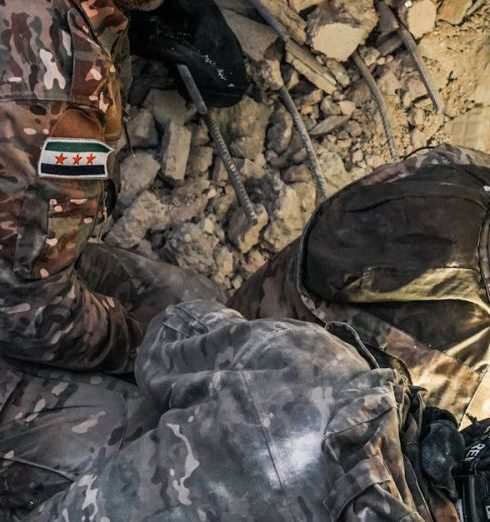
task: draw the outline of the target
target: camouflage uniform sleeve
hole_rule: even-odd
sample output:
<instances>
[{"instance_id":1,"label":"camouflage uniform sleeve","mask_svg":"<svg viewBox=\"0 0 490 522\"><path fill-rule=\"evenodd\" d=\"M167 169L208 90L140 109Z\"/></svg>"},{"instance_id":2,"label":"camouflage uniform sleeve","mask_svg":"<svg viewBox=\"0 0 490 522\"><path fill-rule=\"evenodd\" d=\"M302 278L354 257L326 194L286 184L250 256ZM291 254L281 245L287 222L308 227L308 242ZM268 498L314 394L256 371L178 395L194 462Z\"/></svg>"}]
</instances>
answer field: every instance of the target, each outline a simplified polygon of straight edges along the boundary
<instances>
[{"instance_id":1,"label":"camouflage uniform sleeve","mask_svg":"<svg viewBox=\"0 0 490 522\"><path fill-rule=\"evenodd\" d=\"M43 5L22 0L16 0L3 7L0 16L0 231L0 350L2 355L72 369L101 369L118 373L132 369L132 351L141 340L142 332L139 325L118 301L91 292L77 274L75 264L92 233L102 205L104 179L81 179L77 176L42 177L41 152L48 140L58 139L96 143L107 141L108 127L112 133L111 115L119 101L113 97L114 90L110 83L115 70L110 57L96 40L88 18L70 3L59 0ZM76 162L75 156L65 153L59 158L73 170ZM119 25L124 25L116 16L114 6L105 9ZM81 152L79 162L88 164L89 158Z\"/></svg>"},{"instance_id":2,"label":"camouflage uniform sleeve","mask_svg":"<svg viewBox=\"0 0 490 522\"><path fill-rule=\"evenodd\" d=\"M28 157L38 157L43 138L41 127L49 122L32 114L28 116L33 107L16 103L2 103L0 107L0 119L9 121L13 125L26 125L29 118L31 127L13 129L6 139L15 139L15 144L0 147L1 179L0 202L1 228L0 247L0 292L1 296L0 317L0 348L3 355L75 369L92 369L101 368L116 372L129 370L131 366L129 352L139 343L142 333L138 324L115 299L90 292L75 271L74 264L92 231L102 194L102 185L98 181L79 183L22 183L32 169ZM37 104L39 110L42 106L51 117L52 108ZM36 135L30 136L24 132L29 128L36 130ZM70 110L62 110L61 117L69 114ZM74 125L81 125L76 114Z\"/></svg>"}]
</instances>

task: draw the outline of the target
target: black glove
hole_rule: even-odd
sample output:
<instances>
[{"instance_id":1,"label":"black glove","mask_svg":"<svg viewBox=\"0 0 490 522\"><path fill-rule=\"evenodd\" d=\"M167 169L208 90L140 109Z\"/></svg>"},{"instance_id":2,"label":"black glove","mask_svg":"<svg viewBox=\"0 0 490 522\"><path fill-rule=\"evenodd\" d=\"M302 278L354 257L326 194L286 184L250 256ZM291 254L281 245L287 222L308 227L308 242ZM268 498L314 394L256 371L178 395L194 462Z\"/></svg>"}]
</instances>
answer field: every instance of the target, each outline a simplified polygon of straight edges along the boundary
<instances>
[{"instance_id":1,"label":"black glove","mask_svg":"<svg viewBox=\"0 0 490 522\"><path fill-rule=\"evenodd\" d=\"M169 66L183 64L188 66L208 106L213 107L227 107L239 102L249 85L246 73L244 59L239 42L227 24L217 5L211 0L165 0L163 4L155 10L146 12L133 10L130 14L130 37L133 53L152 60L162 61ZM179 91L185 97L189 99L187 92L177 74L175 74Z\"/></svg>"},{"instance_id":2,"label":"black glove","mask_svg":"<svg viewBox=\"0 0 490 522\"><path fill-rule=\"evenodd\" d=\"M466 446L464 458L457 475L458 488L460 493L462 514L464 522L490 522L490 418L479 422L475 421L471 426L462 431Z\"/></svg>"},{"instance_id":3,"label":"black glove","mask_svg":"<svg viewBox=\"0 0 490 522\"><path fill-rule=\"evenodd\" d=\"M458 498L458 493L454 473L459 467L464 457L465 443L463 436L458 430L456 420L450 412L433 407L427 407L424 412L423 417L420 448L421 452L421 462L422 468L433 486L444 491L449 498L455 502Z\"/></svg>"}]
</instances>

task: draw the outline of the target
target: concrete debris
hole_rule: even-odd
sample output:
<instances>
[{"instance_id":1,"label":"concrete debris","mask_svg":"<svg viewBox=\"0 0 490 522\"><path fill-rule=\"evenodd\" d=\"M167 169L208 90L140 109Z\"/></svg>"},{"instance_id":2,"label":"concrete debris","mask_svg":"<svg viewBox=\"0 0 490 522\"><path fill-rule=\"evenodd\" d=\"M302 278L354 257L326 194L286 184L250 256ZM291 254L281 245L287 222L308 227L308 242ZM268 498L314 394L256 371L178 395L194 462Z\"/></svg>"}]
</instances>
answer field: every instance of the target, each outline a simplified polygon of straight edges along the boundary
<instances>
[{"instance_id":1,"label":"concrete debris","mask_svg":"<svg viewBox=\"0 0 490 522\"><path fill-rule=\"evenodd\" d=\"M438 19L448 22L454 25L461 24L468 10L472 5L472 0L444 0L439 8L438 13Z\"/></svg>"},{"instance_id":2,"label":"concrete debris","mask_svg":"<svg viewBox=\"0 0 490 522\"><path fill-rule=\"evenodd\" d=\"M162 141L161 147L162 165L162 178L169 183L177 185L183 182L185 177L187 163L190 152L191 139L192 133L186 128L171 121L166 128Z\"/></svg>"},{"instance_id":3,"label":"concrete debris","mask_svg":"<svg viewBox=\"0 0 490 522\"><path fill-rule=\"evenodd\" d=\"M350 117L353 114L356 109L356 104L351 101L347 100L343 100L338 103L339 107L342 114Z\"/></svg>"},{"instance_id":4,"label":"concrete debris","mask_svg":"<svg viewBox=\"0 0 490 522\"><path fill-rule=\"evenodd\" d=\"M266 189L269 199L266 203L268 212L270 217L269 224L265 230L263 236L265 241L273 252L278 252L284 248L290 242L298 237L301 233L305 224L303 214L301 210L301 201L295 190L275 176L269 176Z\"/></svg>"},{"instance_id":5,"label":"concrete debris","mask_svg":"<svg viewBox=\"0 0 490 522\"><path fill-rule=\"evenodd\" d=\"M329 133L343 125L349 120L350 116L346 115L334 115L328 117L312 129L311 128L310 134L314 137L324 136L324 135Z\"/></svg>"},{"instance_id":6,"label":"concrete debris","mask_svg":"<svg viewBox=\"0 0 490 522\"><path fill-rule=\"evenodd\" d=\"M346 61L357 48L363 43L376 25L378 19L371 0L361 0L354 2L347 0L333 0L323 3L315 9L308 19L308 30L309 42L315 50L324 53L327 57L342 61Z\"/></svg>"},{"instance_id":7,"label":"concrete debris","mask_svg":"<svg viewBox=\"0 0 490 522\"><path fill-rule=\"evenodd\" d=\"M133 118L131 118L127 125L127 129L130 139L132 148L149 148L157 146L159 141L158 133L155 125L155 121L150 111L142 109L137 112Z\"/></svg>"},{"instance_id":8,"label":"concrete debris","mask_svg":"<svg viewBox=\"0 0 490 522\"><path fill-rule=\"evenodd\" d=\"M185 100L181 97L177 91L164 91L155 89L151 89L144 103L144 107L148 109L155 119L163 128L171 121L182 126L185 122L187 109Z\"/></svg>"},{"instance_id":9,"label":"concrete debris","mask_svg":"<svg viewBox=\"0 0 490 522\"><path fill-rule=\"evenodd\" d=\"M157 197L155 194L149 191L145 191L137 197L133 204L115 224L109 233L106 237L106 242L113 246L130 249L138 245L144 238L147 232L160 220L166 216L167 208Z\"/></svg>"},{"instance_id":10,"label":"concrete debris","mask_svg":"<svg viewBox=\"0 0 490 522\"><path fill-rule=\"evenodd\" d=\"M121 164L121 191L118 200L121 204L126 206L131 204L136 197L142 192L148 189L150 185L154 180L160 169L160 164L151 152L146 152L138 151L133 155L128 156Z\"/></svg>"},{"instance_id":11,"label":"concrete debris","mask_svg":"<svg viewBox=\"0 0 490 522\"><path fill-rule=\"evenodd\" d=\"M223 13L227 22L237 37L246 56L255 63L260 63L264 61L268 49L278 40L278 36L275 31L266 25L256 22L235 12L225 9Z\"/></svg>"},{"instance_id":12,"label":"concrete debris","mask_svg":"<svg viewBox=\"0 0 490 522\"><path fill-rule=\"evenodd\" d=\"M206 146L196 147L192 148L189 156L189 160L187 165L186 176L201 176L207 173L213 163L214 155L214 148Z\"/></svg>"},{"instance_id":13,"label":"concrete debris","mask_svg":"<svg viewBox=\"0 0 490 522\"><path fill-rule=\"evenodd\" d=\"M306 22L299 16L297 12L289 7L288 0L261 0L261 4L272 13L287 30L294 39L302 45L306 42Z\"/></svg>"},{"instance_id":14,"label":"concrete debris","mask_svg":"<svg viewBox=\"0 0 490 522\"><path fill-rule=\"evenodd\" d=\"M486 38L482 45L479 48L474 59L471 59L468 65L469 71L468 79L471 85L474 81L474 90L470 98L477 104L480 104L486 106L490 106L490 38ZM478 74L471 74L471 71L478 71Z\"/></svg>"},{"instance_id":15,"label":"concrete debris","mask_svg":"<svg viewBox=\"0 0 490 522\"><path fill-rule=\"evenodd\" d=\"M272 117L270 126L267 132L268 148L279 154L283 153L288 147L291 141L293 128L293 121L291 116L284 107L280 106L275 112Z\"/></svg>"},{"instance_id":16,"label":"concrete debris","mask_svg":"<svg viewBox=\"0 0 490 522\"><path fill-rule=\"evenodd\" d=\"M317 193L302 141L277 90L284 84L294 101L312 140L330 195L391 159L378 109L351 55L355 48L382 92L400 156L411 153L414 149L447 141L490 152L490 40L486 32L490 11L489 2L462 0L392 0L386 1L418 40L417 49L444 101L445 113L436 113L411 56L397 34L396 19L381 8L376 12L372 0L262 0L290 30L292 38L284 44L257 14L249 0L217 0L243 47L252 84L247 96L235 107L213 111L259 216L258 224L250 228L203 121L175 90L175 84L165 68L138 58L133 60L136 73L130 93L128 129L135 154L121 138L121 192L118 206L103 230L107 243L140 251L149 257L165 259L211 278L230 293L277 252L300 235L317 205ZM375 28L378 13L381 21Z\"/></svg>"},{"instance_id":17,"label":"concrete debris","mask_svg":"<svg viewBox=\"0 0 490 522\"><path fill-rule=\"evenodd\" d=\"M298 70L297 71L310 81L314 85L326 93L331 94L335 91L336 85L336 80L328 70L318 62L312 54L304 47L297 45L294 41L289 41L286 45L286 53L285 60Z\"/></svg>"},{"instance_id":18,"label":"concrete debris","mask_svg":"<svg viewBox=\"0 0 490 522\"><path fill-rule=\"evenodd\" d=\"M247 253L260 242L260 233L268 223L268 214L265 208L261 205L257 205L255 209L257 214L258 221L256 225L249 225L248 220L242 208L236 209L230 218L227 234L231 242L238 247L239 251L243 253Z\"/></svg>"},{"instance_id":19,"label":"concrete debris","mask_svg":"<svg viewBox=\"0 0 490 522\"><path fill-rule=\"evenodd\" d=\"M240 103L228 109L224 109L216 112L216 116L229 140L230 149L233 155L239 158L246 158L254 160L257 155L263 151L266 134L266 129L272 113L272 108L256 102L251 97L245 97Z\"/></svg>"},{"instance_id":20,"label":"concrete debris","mask_svg":"<svg viewBox=\"0 0 490 522\"><path fill-rule=\"evenodd\" d=\"M431 0L410 0L409 2L405 2L401 11L402 20L414 38L419 39L425 34L434 30L437 12L437 5Z\"/></svg>"},{"instance_id":21,"label":"concrete debris","mask_svg":"<svg viewBox=\"0 0 490 522\"><path fill-rule=\"evenodd\" d=\"M288 2L291 8L298 13L300 13L305 10L310 8L316 6L322 2L324 0L288 0Z\"/></svg>"},{"instance_id":22,"label":"concrete debris","mask_svg":"<svg viewBox=\"0 0 490 522\"><path fill-rule=\"evenodd\" d=\"M490 107L482 107L473 109L462 115L457 117L446 125L445 130L451 137L453 143L475 149L490 153Z\"/></svg>"}]
</instances>

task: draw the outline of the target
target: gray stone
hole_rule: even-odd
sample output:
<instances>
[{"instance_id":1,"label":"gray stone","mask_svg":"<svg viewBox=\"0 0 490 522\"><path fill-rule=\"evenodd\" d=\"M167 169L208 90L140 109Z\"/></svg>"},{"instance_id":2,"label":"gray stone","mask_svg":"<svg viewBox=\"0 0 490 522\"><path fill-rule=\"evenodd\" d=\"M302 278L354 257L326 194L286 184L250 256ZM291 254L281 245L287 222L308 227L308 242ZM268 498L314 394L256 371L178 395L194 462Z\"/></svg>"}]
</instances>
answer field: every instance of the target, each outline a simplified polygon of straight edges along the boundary
<instances>
[{"instance_id":1,"label":"gray stone","mask_svg":"<svg viewBox=\"0 0 490 522\"><path fill-rule=\"evenodd\" d=\"M272 108L256 102L249 97L245 97L240 103L230 108L214 112L217 118L231 142L230 149L233 155L239 158L246 158L254 160L258 154L263 152L267 126L272 112Z\"/></svg>"},{"instance_id":2,"label":"gray stone","mask_svg":"<svg viewBox=\"0 0 490 522\"><path fill-rule=\"evenodd\" d=\"M256 205L255 208L258 220L257 225L250 225L244 212L241 207L235 210L230 218L227 234L231 242L237 246L241 253L248 253L253 247L259 243L260 233L268 223L268 215L266 209L261 205Z\"/></svg>"},{"instance_id":3,"label":"gray stone","mask_svg":"<svg viewBox=\"0 0 490 522\"><path fill-rule=\"evenodd\" d=\"M490 154L490 107L483 107L481 108L475 108L458 117L446 124L445 128L445 132L451 136L451 143L455 145L459 145L483 151Z\"/></svg>"},{"instance_id":4,"label":"gray stone","mask_svg":"<svg viewBox=\"0 0 490 522\"><path fill-rule=\"evenodd\" d=\"M182 126L185 122L186 114L186 102L177 91L166 91L151 89L145 100L144 105L151 113L156 121L163 127L164 127L171 121Z\"/></svg>"},{"instance_id":5,"label":"gray stone","mask_svg":"<svg viewBox=\"0 0 490 522\"><path fill-rule=\"evenodd\" d=\"M269 199L266 203L270 217L270 222L264 232L263 236L265 241L273 252L278 252L298 237L303 232L304 222L300 199L295 190L276 177L270 177L271 188L267 190Z\"/></svg>"},{"instance_id":6,"label":"gray stone","mask_svg":"<svg viewBox=\"0 0 490 522\"><path fill-rule=\"evenodd\" d=\"M115 224L106 237L106 243L117 247L129 249L139 244L144 238L147 232L161 219L165 216L168 210L166 206L150 191L146 191L139 195L131 206Z\"/></svg>"},{"instance_id":7,"label":"gray stone","mask_svg":"<svg viewBox=\"0 0 490 522\"><path fill-rule=\"evenodd\" d=\"M337 103L336 103L328 97L325 97L322 101L320 105L320 109L324 116L340 115L341 113L340 107L339 107Z\"/></svg>"},{"instance_id":8,"label":"gray stone","mask_svg":"<svg viewBox=\"0 0 490 522\"><path fill-rule=\"evenodd\" d=\"M341 157L337 152L324 149L318 155L318 159L324 175L327 181L327 185L330 192L331 193L335 192L349 183L353 180L347 172Z\"/></svg>"},{"instance_id":9,"label":"gray stone","mask_svg":"<svg viewBox=\"0 0 490 522\"><path fill-rule=\"evenodd\" d=\"M305 46L301 46L292 40L289 40L286 44L286 61L290 64L301 74L306 78L314 85L326 93L331 94L335 91L337 83L334 76L323 66L318 62L313 54Z\"/></svg>"},{"instance_id":10,"label":"gray stone","mask_svg":"<svg viewBox=\"0 0 490 522\"><path fill-rule=\"evenodd\" d=\"M328 57L344 62L349 58L359 45L363 43L377 24L377 17L372 0L358 0L354 2L349 0L333 0L323 3L315 9L308 19L308 30L309 42L315 50L323 53Z\"/></svg>"},{"instance_id":11,"label":"gray stone","mask_svg":"<svg viewBox=\"0 0 490 522\"><path fill-rule=\"evenodd\" d=\"M437 8L435 4L432 0L410 0L410 2L405 2L404 6L401 10L402 19L408 29L416 39L420 38L425 34L434 30L436 20Z\"/></svg>"},{"instance_id":12,"label":"gray stone","mask_svg":"<svg viewBox=\"0 0 490 522\"><path fill-rule=\"evenodd\" d=\"M310 170L306 164L304 163L298 165L294 165L288 168L283 175L283 180L287 183L292 183L307 182L311 180L311 174Z\"/></svg>"},{"instance_id":13,"label":"gray stone","mask_svg":"<svg viewBox=\"0 0 490 522\"><path fill-rule=\"evenodd\" d=\"M312 129L311 128L310 134L315 137L322 136L329 133L345 124L349 120L350 116L342 115L334 115L328 117Z\"/></svg>"},{"instance_id":14,"label":"gray stone","mask_svg":"<svg viewBox=\"0 0 490 522\"><path fill-rule=\"evenodd\" d=\"M461 24L464 18L467 11L472 5L472 0L443 0L443 1L439 8L438 13L438 19L446 21L453 25L457 25Z\"/></svg>"},{"instance_id":15,"label":"gray stone","mask_svg":"<svg viewBox=\"0 0 490 522\"><path fill-rule=\"evenodd\" d=\"M155 159L154 155L148 152L136 151L134 155L129 155L121 164L121 189L118 200L124 205L128 205L142 192L148 188L155 178L160 168L159 162Z\"/></svg>"},{"instance_id":16,"label":"gray stone","mask_svg":"<svg viewBox=\"0 0 490 522\"><path fill-rule=\"evenodd\" d=\"M162 178L166 181L172 184L180 184L184 181L187 163L190 152L191 136L191 132L184 127L171 121L166 128L163 138L161 147L162 163Z\"/></svg>"},{"instance_id":17,"label":"gray stone","mask_svg":"<svg viewBox=\"0 0 490 522\"><path fill-rule=\"evenodd\" d=\"M142 109L127 123L127 128L131 143L134 148L148 148L157 147L159 142L159 138L154 119L150 111Z\"/></svg>"},{"instance_id":18,"label":"gray stone","mask_svg":"<svg viewBox=\"0 0 490 522\"><path fill-rule=\"evenodd\" d=\"M271 125L267 132L268 144L268 148L279 154L283 153L288 147L291 141L293 128L293 123L292 118L285 108L281 106L274 113L271 120Z\"/></svg>"},{"instance_id":19,"label":"gray stone","mask_svg":"<svg viewBox=\"0 0 490 522\"><path fill-rule=\"evenodd\" d=\"M264 61L267 50L277 41L278 35L271 28L266 25L258 23L246 17L229 10L224 10L223 13L228 24L237 37L246 56L255 63L260 63Z\"/></svg>"},{"instance_id":20,"label":"gray stone","mask_svg":"<svg viewBox=\"0 0 490 522\"><path fill-rule=\"evenodd\" d=\"M211 147L197 147L192 149L190 155L187 167L187 175L195 176L199 176L204 174L208 172L211 167L213 163L214 155L214 149Z\"/></svg>"},{"instance_id":21,"label":"gray stone","mask_svg":"<svg viewBox=\"0 0 490 522\"><path fill-rule=\"evenodd\" d=\"M344 100L339 102L339 107L342 114L350 117L354 112L356 110L356 106L354 102L346 100Z\"/></svg>"},{"instance_id":22,"label":"gray stone","mask_svg":"<svg viewBox=\"0 0 490 522\"><path fill-rule=\"evenodd\" d=\"M226 247L218 247L214 250L213 254L214 262L215 260L216 270L212 277L215 282L221 285L226 286L227 280L233 275L234 271L234 257L231 251Z\"/></svg>"}]
</instances>

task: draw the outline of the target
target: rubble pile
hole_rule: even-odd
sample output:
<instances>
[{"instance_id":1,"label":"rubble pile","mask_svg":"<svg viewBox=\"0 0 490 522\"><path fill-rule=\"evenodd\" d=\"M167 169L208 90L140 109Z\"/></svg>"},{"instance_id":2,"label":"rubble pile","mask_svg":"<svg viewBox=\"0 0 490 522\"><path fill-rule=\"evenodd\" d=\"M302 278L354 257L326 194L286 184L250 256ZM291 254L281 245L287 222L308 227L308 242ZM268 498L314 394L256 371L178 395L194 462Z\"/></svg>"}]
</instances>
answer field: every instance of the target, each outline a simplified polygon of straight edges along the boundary
<instances>
[{"instance_id":1,"label":"rubble pile","mask_svg":"<svg viewBox=\"0 0 490 522\"><path fill-rule=\"evenodd\" d=\"M369 69L382 93L399 154L403 156L419 148L445 141L490 151L490 35L484 33L490 20L490 4L480 0L417 0L377 2L370 0L261 0L287 30L288 38L284 39L262 20L247 0L217 0L224 15L243 46L252 83L249 94L235 107L213 111L239 169L255 208L259 222L249 225L205 126L193 106L180 96L170 75L160 64L134 58L134 79L129 98L128 142L120 143L122 193L105 236L106 243L136 250L152 257L167 260L210 277L231 292L268 259L300 234L318 202L304 146L278 91L284 85L290 92L311 136L330 194L390 159L390 152L378 109L367 84L352 58L357 55ZM397 23L406 28L416 42L416 49L444 103L444 112L436 110L409 48L403 43ZM396 13L395 20L386 10Z\"/></svg>"}]
</instances>

